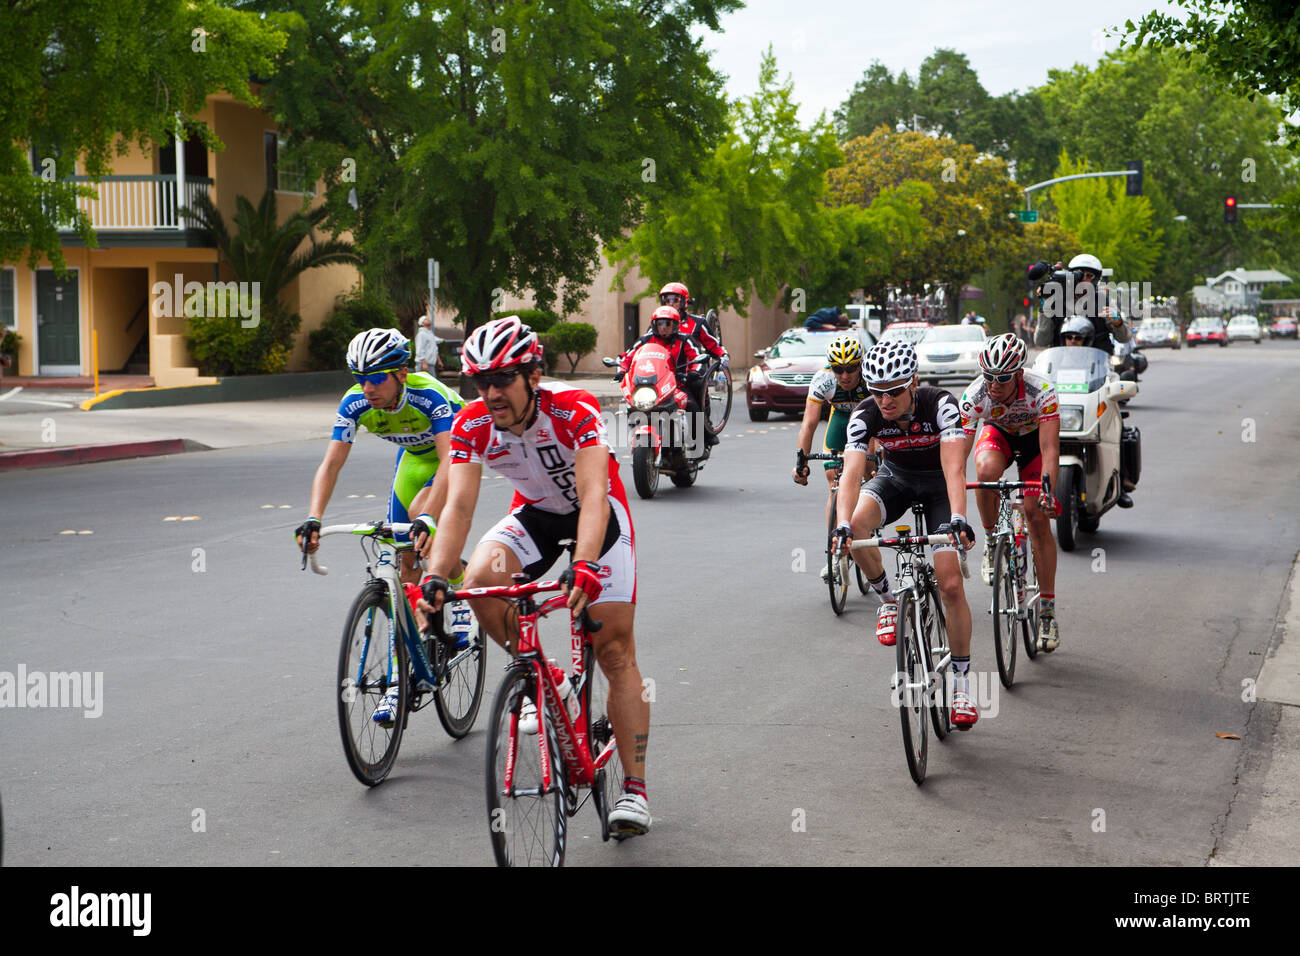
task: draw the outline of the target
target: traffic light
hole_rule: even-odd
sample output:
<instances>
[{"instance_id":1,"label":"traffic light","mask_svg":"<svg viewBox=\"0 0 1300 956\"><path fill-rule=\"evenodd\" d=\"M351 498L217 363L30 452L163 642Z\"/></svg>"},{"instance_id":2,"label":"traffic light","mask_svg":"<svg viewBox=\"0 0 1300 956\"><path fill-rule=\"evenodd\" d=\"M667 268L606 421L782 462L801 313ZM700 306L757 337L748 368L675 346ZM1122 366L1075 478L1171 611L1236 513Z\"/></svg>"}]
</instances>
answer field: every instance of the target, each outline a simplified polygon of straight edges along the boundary
<instances>
[{"instance_id":1,"label":"traffic light","mask_svg":"<svg viewBox=\"0 0 1300 956\"><path fill-rule=\"evenodd\" d=\"M1224 201L1224 221L1229 224L1237 222L1237 199L1233 196L1227 196Z\"/></svg>"},{"instance_id":2,"label":"traffic light","mask_svg":"<svg viewBox=\"0 0 1300 956\"><path fill-rule=\"evenodd\" d=\"M1030 304L1030 300L1027 296L1022 299L1022 307L1028 308Z\"/></svg>"},{"instance_id":3,"label":"traffic light","mask_svg":"<svg viewBox=\"0 0 1300 956\"><path fill-rule=\"evenodd\" d=\"M1137 170L1135 174L1126 177L1126 196L1142 196L1143 160L1137 160L1135 161L1129 161L1126 165L1127 169L1132 170Z\"/></svg>"}]
</instances>

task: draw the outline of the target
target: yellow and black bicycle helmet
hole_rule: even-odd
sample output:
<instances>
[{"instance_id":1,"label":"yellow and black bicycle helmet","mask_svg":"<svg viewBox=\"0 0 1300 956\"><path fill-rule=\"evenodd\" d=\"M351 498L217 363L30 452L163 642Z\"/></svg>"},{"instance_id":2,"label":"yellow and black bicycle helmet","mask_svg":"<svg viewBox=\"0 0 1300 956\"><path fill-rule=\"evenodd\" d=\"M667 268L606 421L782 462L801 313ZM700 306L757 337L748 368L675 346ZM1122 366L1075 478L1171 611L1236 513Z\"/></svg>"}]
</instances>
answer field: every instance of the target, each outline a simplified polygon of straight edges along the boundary
<instances>
[{"instance_id":1,"label":"yellow and black bicycle helmet","mask_svg":"<svg viewBox=\"0 0 1300 956\"><path fill-rule=\"evenodd\" d=\"M827 351L827 362L831 365L849 365L862 362L863 356L863 349L859 340L855 335L846 334L837 336L830 344Z\"/></svg>"}]
</instances>

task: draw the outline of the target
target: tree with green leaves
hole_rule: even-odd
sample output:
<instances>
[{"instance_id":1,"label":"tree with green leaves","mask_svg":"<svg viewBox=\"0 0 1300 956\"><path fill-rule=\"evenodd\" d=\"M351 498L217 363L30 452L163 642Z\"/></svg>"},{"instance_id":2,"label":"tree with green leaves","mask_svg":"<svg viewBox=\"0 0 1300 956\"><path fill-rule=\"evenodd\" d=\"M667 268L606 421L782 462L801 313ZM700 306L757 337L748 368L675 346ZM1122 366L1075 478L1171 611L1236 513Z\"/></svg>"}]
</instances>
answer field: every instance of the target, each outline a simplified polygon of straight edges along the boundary
<instances>
[{"instance_id":1,"label":"tree with green leaves","mask_svg":"<svg viewBox=\"0 0 1300 956\"><path fill-rule=\"evenodd\" d=\"M1148 277L1159 291L1181 295L1209 274L1242 265L1260 268L1278 265L1293 256L1294 237L1269 227L1264 216L1231 227L1223 222L1223 198L1231 193L1243 202L1273 202L1296 181L1289 153L1276 141L1284 117L1265 96L1252 101L1207 77L1199 66L1197 55L1181 56L1172 51L1129 48L1110 54L1094 67L1049 72L1049 83L1038 89L1049 121L1069 155L1087 157L1093 169L1122 170L1128 160L1144 159L1144 192L1151 200L1153 226L1164 230L1167 240ZM1043 206L1050 211L1054 196L1048 194Z\"/></svg>"},{"instance_id":2,"label":"tree with green leaves","mask_svg":"<svg viewBox=\"0 0 1300 956\"><path fill-rule=\"evenodd\" d=\"M905 69L895 78L881 61L875 59L866 70L845 101L833 114L841 142L867 135L882 124L892 131L900 128L911 128L916 109L916 89Z\"/></svg>"},{"instance_id":3,"label":"tree with green leaves","mask_svg":"<svg viewBox=\"0 0 1300 956\"><path fill-rule=\"evenodd\" d=\"M570 0L545 3L444 0L414 6L402 0L248 0L290 35L280 69L265 89L278 120L309 165L324 172L331 228L352 230L368 262L367 279L410 294L423 280L429 256L439 263L437 301L454 309L470 330L485 321L502 295L533 293L539 306L547 309L561 296L561 312L575 312L596 272L601 241L621 235L639 220L644 201L682 187L723 128L722 79L710 66L697 31L718 28L718 16L738 7L738 0L636 5Z\"/></svg>"},{"instance_id":4,"label":"tree with green leaves","mask_svg":"<svg viewBox=\"0 0 1300 956\"><path fill-rule=\"evenodd\" d=\"M1071 180L1050 186L1056 217L1062 227L1076 235L1080 244L1077 251L1093 254L1114 271L1116 280L1143 281L1151 274L1162 249L1160 240L1164 230L1154 225L1151 199L1144 196L1126 197L1124 187L1118 177ZM1073 160L1063 150L1055 176L1062 177L1093 171L1086 159Z\"/></svg>"},{"instance_id":5,"label":"tree with green leaves","mask_svg":"<svg viewBox=\"0 0 1300 956\"><path fill-rule=\"evenodd\" d=\"M846 162L828 173L828 200L832 205L870 207L886 190L902 188L916 181L929 187L931 193L923 198L915 192L924 226L917 242L896 251L889 264L889 275L875 274L865 285L873 300L882 302L886 285L921 287L927 283L942 284L954 289L1004 255L1018 228L1013 215L1021 200L1015 184L1008 178L1006 164L1000 159L979 155L974 147L943 137L937 138L915 132L891 133L880 127L870 135L845 144Z\"/></svg>"},{"instance_id":6,"label":"tree with green leaves","mask_svg":"<svg viewBox=\"0 0 1300 956\"><path fill-rule=\"evenodd\" d=\"M831 128L823 121L806 130L799 125L791 80L778 83L775 59L769 49L761 62L758 93L732 104L732 129L704 161L698 177L677 193L650 201L643 222L627 238L611 242L607 255L619 268L616 284L635 266L653 279L652 286L671 279L685 282L696 299L718 309L733 308L743 317L753 296L767 304L797 288L819 285L824 270L841 251L845 240L857 227L846 217L835 218L823 203L826 170L842 160Z\"/></svg>"},{"instance_id":7,"label":"tree with green leaves","mask_svg":"<svg viewBox=\"0 0 1300 956\"><path fill-rule=\"evenodd\" d=\"M181 209L182 215L210 235L222 261L230 268L236 282L248 284L255 292L259 312L256 326L243 327L241 317L217 315L206 308L202 317L191 317L189 335L191 351L204 374L236 374L282 370L301 320L280 298L290 284L308 270L334 264L360 264L360 258L351 243L335 238L317 242L314 233L326 215L325 207L297 211L279 223L275 191L267 189L256 207L244 196L237 196L233 231L206 193L198 193L194 209ZM270 353L277 357L269 368L263 358Z\"/></svg>"},{"instance_id":8,"label":"tree with green leaves","mask_svg":"<svg viewBox=\"0 0 1300 956\"><path fill-rule=\"evenodd\" d=\"M76 208L77 198L94 191L67 181L79 161L93 180L110 173L114 157L123 155L133 139L144 149L169 141L177 129L177 116L190 117L202 110L208 95L223 90L245 103L255 103L249 77L267 74L284 38L258 16L207 0L15 0L0 7L0 218L0 262L26 261L34 269L43 256L59 269L65 268L58 223L69 223L82 240L93 247L96 238L88 218ZM206 148L222 147L210 129L200 124L196 129Z\"/></svg>"}]
</instances>

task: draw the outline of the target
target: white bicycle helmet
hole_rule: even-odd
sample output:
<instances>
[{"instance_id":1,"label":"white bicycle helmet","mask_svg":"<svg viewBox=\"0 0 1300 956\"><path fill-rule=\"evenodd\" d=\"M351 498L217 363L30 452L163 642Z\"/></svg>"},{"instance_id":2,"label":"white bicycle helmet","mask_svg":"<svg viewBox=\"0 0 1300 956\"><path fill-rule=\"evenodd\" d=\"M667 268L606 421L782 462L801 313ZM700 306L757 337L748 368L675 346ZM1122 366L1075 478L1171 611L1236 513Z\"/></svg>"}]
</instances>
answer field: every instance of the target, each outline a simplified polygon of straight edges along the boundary
<instances>
[{"instance_id":1,"label":"white bicycle helmet","mask_svg":"<svg viewBox=\"0 0 1300 956\"><path fill-rule=\"evenodd\" d=\"M1100 277L1103 272L1102 264L1098 258L1090 254L1079 254L1069 261L1068 269L1071 271L1086 269L1093 271Z\"/></svg>"},{"instance_id":2,"label":"white bicycle helmet","mask_svg":"<svg viewBox=\"0 0 1300 956\"><path fill-rule=\"evenodd\" d=\"M1064 323L1061 329L1061 336L1076 335L1083 337L1085 345L1090 344L1094 333L1093 323L1087 318L1082 316L1073 316Z\"/></svg>"},{"instance_id":3,"label":"white bicycle helmet","mask_svg":"<svg viewBox=\"0 0 1300 956\"><path fill-rule=\"evenodd\" d=\"M349 344L346 359L349 370L354 373L365 374L402 368L410 363L410 351L408 341L399 330L390 328L372 328L356 335Z\"/></svg>"},{"instance_id":4,"label":"white bicycle helmet","mask_svg":"<svg viewBox=\"0 0 1300 956\"><path fill-rule=\"evenodd\" d=\"M462 355L465 370L470 374L479 374L542 361L543 349L536 333L517 316L508 316L487 323L472 332L463 346Z\"/></svg>"},{"instance_id":5,"label":"white bicycle helmet","mask_svg":"<svg viewBox=\"0 0 1300 956\"><path fill-rule=\"evenodd\" d=\"M1005 333L990 339L980 353L979 363L984 372L992 374L1007 374L1023 368L1027 355L1025 344L1019 337L1012 333Z\"/></svg>"},{"instance_id":6,"label":"white bicycle helmet","mask_svg":"<svg viewBox=\"0 0 1300 956\"><path fill-rule=\"evenodd\" d=\"M911 343L898 339L875 344L867 354L865 366L865 375L868 385L872 385L909 379L917 373L918 361L915 350Z\"/></svg>"}]
</instances>

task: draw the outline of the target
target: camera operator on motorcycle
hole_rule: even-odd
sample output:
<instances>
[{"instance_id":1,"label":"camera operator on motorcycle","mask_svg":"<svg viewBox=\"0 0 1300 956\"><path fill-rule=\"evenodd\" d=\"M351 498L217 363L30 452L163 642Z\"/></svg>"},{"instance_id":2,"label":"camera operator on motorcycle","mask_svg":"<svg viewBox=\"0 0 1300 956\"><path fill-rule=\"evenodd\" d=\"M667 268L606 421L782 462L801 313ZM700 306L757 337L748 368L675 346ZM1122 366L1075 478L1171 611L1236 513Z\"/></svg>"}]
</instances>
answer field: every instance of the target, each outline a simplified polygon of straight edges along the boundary
<instances>
[{"instance_id":1,"label":"camera operator on motorcycle","mask_svg":"<svg viewBox=\"0 0 1300 956\"><path fill-rule=\"evenodd\" d=\"M668 350L680 391L678 400L688 414L700 416L706 445L710 447L720 443L706 416L702 414L698 397L703 379L699 364L691 361L704 354L693 338L680 332L680 315L676 308L662 305L652 315L652 331L641 336L633 346L619 357L620 371L615 380L621 380L631 367L636 351L643 345L653 340L664 346Z\"/></svg>"},{"instance_id":2,"label":"camera operator on motorcycle","mask_svg":"<svg viewBox=\"0 0 1300 956\"><path fill-rule=\"evenodd\" d=\"M1106 290L1100 287L1102 266L1098 258L1089 254L1079 254L1072 259L1067 269L1063 270L1058 263L1055 269L1042 262L1031 265L1027 272L1029 281L1036 284L1042 307L1039 321L1034 334L1034 344L1041 348L1063 346L1061 326L1068 317L1081 316L1089 320L1093 327L1093 346L1111 355L1115 351L1110 337L1119 342L1128 342L1132 334L1130 326L1117 309L1110 305Z\"/></svg>"},{"instance_id":3,"label":"camera operator on motorcycle","mask_svg":"<svg viewBox=\"0 0 1300 956\"><path fill-rule=\"evenodd\" d=\"M932 533L951 535L949 543L934 548L933 560L951 641L953 682L952 724L967 731L979 718L969 693L970 642L972 623L955 546L958 535L966 548L974 543L974 534L964 516L966 497L961 414L956 401L946 389L917 383L918 360L913 345L899 339L873 345L865 360L865 377L870 395L858 405L849 421L844 449L844 468L836 504L838 523L835 533L837 550L850 546L853 537L866 537L883 524L895 522L916 500L924 503L926 528ZM885 591L877 628L878 640L887 646L896 644L897 603L892 591ZM852 553L874 584L886 575L878 548ZM869 443L874 437L882 448L886 459L874 478L862 486Z\"/></svg>"}]
</instances>

